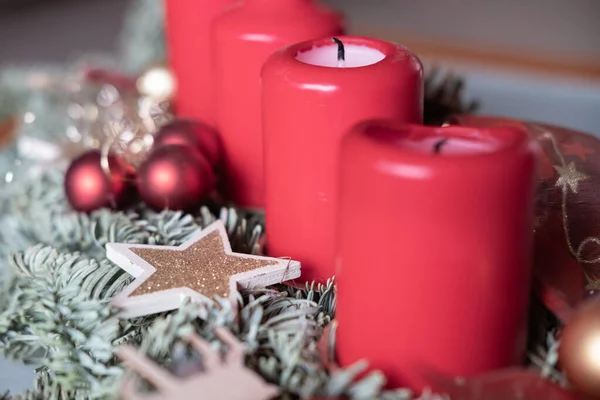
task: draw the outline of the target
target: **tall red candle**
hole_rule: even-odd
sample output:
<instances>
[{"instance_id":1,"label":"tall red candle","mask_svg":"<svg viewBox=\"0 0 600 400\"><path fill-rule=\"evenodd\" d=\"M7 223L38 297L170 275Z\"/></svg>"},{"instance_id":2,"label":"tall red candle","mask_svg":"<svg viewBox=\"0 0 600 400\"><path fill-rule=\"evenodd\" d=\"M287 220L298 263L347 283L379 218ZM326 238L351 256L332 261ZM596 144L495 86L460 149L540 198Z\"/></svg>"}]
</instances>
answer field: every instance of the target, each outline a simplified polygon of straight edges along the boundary
<instances>
[{"instance_id":1,"label":"tall red candle","mask_svg":"<svg viewBox=\"0 0 600 400\"><path fill-rule=\"evenodd\" d=\"M217 106L218 126L225 147L225 167L228 185L226 189L229 198L240 205L252 208L264 208L263 138L261 124L260 85L260 73L262 65L271 54L281 47L301 41L323 36L341 34L343 30L341 15L323 7L312 0L247 0L218 18L213 27L213 37L212 48L217 76L216 102Z\"/></svg>"},{"instance_id":2,"label":"tall red candle","mask_svg":"<svg viewBox=\"0 0 600 400\"><path fill-rule=\"evenodd\" d=\"M510 128L484 129L455 126L441 128L401 124L383 121L361 123L342 141L340 161L340 187L337 319L337 348L340 361L344 366L365 357L372 367L382 370L389 379L390 386L406 385L419 391L429 383L422 373L432 372L455 376L466 376L523 362L525 353L526 329L531 270L530 264L533 224L535 149L525 130Z\"/></svg>"},{"instance_id":3,"label":"tall red candle","mask_svg":"<svg viewBox=\"0 0 600 400\"><path fill-rule=\"evenodd\" d=\"M271 255L290 256L302 260L303 266L302 281L325 280L334 275L335 227L337 204L337 163L340 138L357 122L371 118L388 118L399 121L419 123L422 119L423 80L421 63L410 51L398 45L375 39L360 37L341 37L341 41L345 44L345 61L338 66L338 47L328 38L305 42L280 50L269 59L263 69L263 117L265 141L266 215L268 250Z\"/></svg>"},{"instance_id":4,"label":"tall red candle","mask_svg":"<svg viewBox=\"0 0 600 400\"><path fill-rule=\"evenodd\" d=\"M169 62L177 81L176 108L178 116L194 118L214 126L216 118L214 106L214 77L212 70L210 55L210 26L215 17L223 11L228 5L233 4L236 0L165 0L166 14L166 31L168 44Z\"/></svg>"}]
</instances>

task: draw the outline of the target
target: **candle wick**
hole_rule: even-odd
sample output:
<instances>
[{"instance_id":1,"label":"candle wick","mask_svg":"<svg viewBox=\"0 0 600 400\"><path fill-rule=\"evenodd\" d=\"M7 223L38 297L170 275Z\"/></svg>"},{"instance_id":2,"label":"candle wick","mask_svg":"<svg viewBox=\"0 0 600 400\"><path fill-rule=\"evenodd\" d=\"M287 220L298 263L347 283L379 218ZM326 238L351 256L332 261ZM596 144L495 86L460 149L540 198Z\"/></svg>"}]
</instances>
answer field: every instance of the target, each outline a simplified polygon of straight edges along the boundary
<instances>
[{"instance_id":1,"label":"candle wick","mask_svg":"<svg viewBox=\"0 0 600 400\"><path fill-rule=\"evenodd\" d=\"M446 144L449 139L450 138L444 138L434 144L434 152L435 154L439 154L441 151L442 147Z\"/></svg>"},{"instance_id":2,"label":"candle wick","mask_svg":"<svg viewBox=\"0 0 600 400\"><path fill-rule=\"evenodd\" d=\"M337 57L338 63L338 67L342 67L345 66L345 48L343 42L339 39L334 37L332 40L338 45Z\"/></svg>"}]
</instances>

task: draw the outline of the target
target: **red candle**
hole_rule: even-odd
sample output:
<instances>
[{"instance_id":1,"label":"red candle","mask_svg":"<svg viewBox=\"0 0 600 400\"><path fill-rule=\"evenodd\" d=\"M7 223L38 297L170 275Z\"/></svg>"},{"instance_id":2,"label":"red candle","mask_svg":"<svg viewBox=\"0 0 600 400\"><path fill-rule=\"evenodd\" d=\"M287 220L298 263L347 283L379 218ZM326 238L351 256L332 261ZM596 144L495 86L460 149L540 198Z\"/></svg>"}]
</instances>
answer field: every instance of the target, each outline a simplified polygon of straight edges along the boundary
<instances>
[{"instance_id":1,"label":"red candle","mask_svg":"<svg viewBox=\"0 0 600 400\"><path fill-rule=\"evenodd\" d=\"M341 37L345 52L344 60L338 60L339 47L328 38L305 42L280 50L272 56L263 68L263 117L265 141L266 219L269 254L280 256L292 256L303 261L302 281L316 280L323 281L334 275L335 233L337 202L337 164L340 138L357 122L371 118L387 118L398 121L418 123L422 120L423 80L421 63L410 51L398 45L375 39L360 37Z\"/></svg>"},{"instance_id":2,"label":"red candle","mask_svg":"<svg viewBox=\"0 0 600 400\"><path fill-rule=\"evenodd\" d=\"M526 131L512 128L480 129L459 126L435 127L402 124L386 121L370 121L358 125L342 142L340 161L340 207L338 223L338 246L337 349L343 366L364 358L388 377L390 386L406 385L419 391L430 383L422 375L427 371L434 371L451 376L466 376L521 363L525 354L526 328L531 269L530 264L533 224L535 149Z\"/></svg>"},{"instance_id":3,"label":"red candle","mask_svg":"<svg viewBox=\"0 0 600 400\"><path fill-rule=\"evenodd\" d=\"M165 0L167 37L168 43L169 61L177 82L176 103L178 116L193 118L214 126L215 122L214 98L213 87L214 77L211 69L210 50L210 27L214 18L223 11L227 5L233 4L235 0Z\"/></svg>"},{"instance_id":4,"label":"red candle","mask_svg":"<svg viewBox=\"0 0 600 400\"><path fill-rule=\"evenodd\" d=\"M228 185L226 189L228 197L239 205L251 208L264 208L263 136L261 125L260 84L260 73L262 65L271 54L281 47L301 41L323 36L341 34L343 29L340 15L319 5L311 0L247 0L218 18L213 27L213 54L217 79L216 99L218 120L218 127L225 147L225 167Z\"/></svg>"}]
</instances>

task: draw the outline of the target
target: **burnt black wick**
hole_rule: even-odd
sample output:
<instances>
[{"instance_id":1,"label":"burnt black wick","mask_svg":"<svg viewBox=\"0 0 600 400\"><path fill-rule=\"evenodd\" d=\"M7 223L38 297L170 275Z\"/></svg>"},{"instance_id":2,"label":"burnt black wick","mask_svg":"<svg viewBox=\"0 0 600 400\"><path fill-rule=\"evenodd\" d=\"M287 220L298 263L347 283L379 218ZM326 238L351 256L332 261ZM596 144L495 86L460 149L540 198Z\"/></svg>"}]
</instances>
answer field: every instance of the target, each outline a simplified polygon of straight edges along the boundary
<instances>
[{"instance_id":1,"label":"burnt black wick","mask_svg":"<svg viewBox=\"0 0 600 400\"><path fill-rule=\"evenodd\" d=\"M447 142L450 139L448 138L444 138L434 144L434 152L435 154L439 154L442 148Z\"/></svg>"},{"instance_id":2,"label":"burnt black wick","mask_svg":"<svg viewBox=\"0 0 600 400\"><path fill-rule=\"evenodd\" d=\"M338 61L345 61L345 48L343 42L339 39L334 37L332 40L338 45L337 57Z\"/></svg>"}]
</instances>

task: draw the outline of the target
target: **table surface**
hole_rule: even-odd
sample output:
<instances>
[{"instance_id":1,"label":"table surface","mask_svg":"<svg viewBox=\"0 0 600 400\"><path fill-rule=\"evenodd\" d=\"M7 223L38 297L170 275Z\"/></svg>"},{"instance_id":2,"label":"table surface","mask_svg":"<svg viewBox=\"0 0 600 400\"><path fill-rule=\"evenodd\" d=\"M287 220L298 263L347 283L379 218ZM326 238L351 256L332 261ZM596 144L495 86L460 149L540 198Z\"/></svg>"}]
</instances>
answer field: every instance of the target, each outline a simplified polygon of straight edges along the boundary
<instances>
[{"instance_id":1,"label":"table surface","mask_svg":"<svg viewBox=\"0 0 600 400\"><path fill-rule=\"evenodd\" d=\"M7 390L14 394L18 394L32 387L35 377L33 366L25 366L21 364L11 362L0 357L0 393L1 393Z\"/></svg>"}]
</instances>

